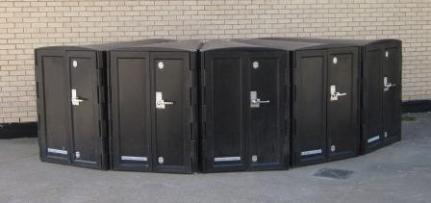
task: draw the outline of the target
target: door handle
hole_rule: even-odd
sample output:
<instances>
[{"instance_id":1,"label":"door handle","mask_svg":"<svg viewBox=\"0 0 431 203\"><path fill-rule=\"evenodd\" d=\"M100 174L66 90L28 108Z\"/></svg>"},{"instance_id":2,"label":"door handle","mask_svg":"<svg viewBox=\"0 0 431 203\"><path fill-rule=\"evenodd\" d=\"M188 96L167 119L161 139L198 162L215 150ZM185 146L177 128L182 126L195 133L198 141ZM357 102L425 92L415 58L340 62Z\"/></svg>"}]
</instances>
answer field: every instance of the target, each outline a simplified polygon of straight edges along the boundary
<instances>
[{"instance_id":1,"label":"door handle","mask_svg":"<svg viewBox=\"0 0 431 203\"><path fill-rule=\"evenodd\" d=\"M79 106L81 102L87 101L86 100L77 96L77 91L76 89L72 89L71 92L71 101L73 106Z\"/></svg>"},{"instance_id":2,"label":"door handle","mask_svg":"<svg viewBox=\"0 0 431 203\"><path fill-rule=\"evenodd\" d=\"M395 87L396 85L397 84L390 83L388 79L388 77L384 77L384 89L385 93L387 90L388 92L391 87Z\"/></svg>"},{"instance_id":3,"label":"door handle","mask_svg":"<svg viewBox=\"0 0 431 203\"><path fill-rule=\"evenodd\" d=\"M174 105L175 102L171 101L164 101L163 98L163 93L161 92L156 92L156 109L166 109L166 105Z\"/></svg>"},{"instance_id":4,"label":"door handle","mask_svg":"<svg viewBox=\"0 0 431 203\"><path fill-rule=\"evenodd\" d=\"M335 85L331 85L330 88L330 101L338 101L339 97L343 96L347 96L347 93L338 92L336 91L336 87Z\"/></svg>"},{"instance_id":5,"label":"door handle","mask_svg":"<svg viewBox=\"0 0 431 203\"><path fill-rule=\"evenodd\" d=\"M257 91L251 91L250 94L250 107L253 108L260 108L260 104L266 104L270 103L270 100L262 100L259 98L257 98Z\"/></svg>"}]
</instances>

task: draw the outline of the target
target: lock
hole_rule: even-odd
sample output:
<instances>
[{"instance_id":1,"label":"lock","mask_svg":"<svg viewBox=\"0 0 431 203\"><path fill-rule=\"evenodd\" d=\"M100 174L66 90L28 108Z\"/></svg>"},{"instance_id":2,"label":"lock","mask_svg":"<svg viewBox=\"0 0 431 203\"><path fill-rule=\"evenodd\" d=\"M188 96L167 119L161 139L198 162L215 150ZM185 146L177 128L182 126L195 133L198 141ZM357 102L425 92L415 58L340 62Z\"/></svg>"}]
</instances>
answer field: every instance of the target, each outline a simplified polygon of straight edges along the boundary
<instances>
[{"instance_id":1,"label":"lock","mask_svg":"<svg viewBox=\"0 0 431 203\"><path fill-rule=\"evenodd\" d=\"M80 159L80 152L78 151L76 152L75 153L75 157L76 159Z\"/></svg>"},{"instance_id":2,"label":"lock","mask_svg":"<svg viewBox=\"0 0 431 203\"><path fill-rule=\"evenodd\" d=\"M387 51L385 51L385 57L388 58L389 58L389 52Z\"/></svg>"},{"instance_id":3,"label":"lock","mask_svg":"<svg viewBox=\"0 0 431 203\"><path fill-rule=\"evenodd\" d=\"M389 91L389 90L391 87L395 87L397 85L395 84L390 83L388 77L384 77L384 92Z\"/></svg>"},{"instance_id":4,"label":"lock","mask_svg":"<svg viewBox=\"0 0 431 203\"><path fill-rule=\"evenodd\" d=\"M158 162L159 164L163 164L164 162L164 158L162 157L158 157Z\"/></svg>"},{"instance_id":5,"label":"lock","mask_svg":"<svg viewBox=\"0 0 431 203\"><path fill-rule=\"evenodd\" d=\"M260 104L267 104L271 102L268 100L260 100L260 98L257 98L257 91L251 91L250 94L250 107L253 108L260 108Z\"/></svg>"},{"instance_id":6,"label":"lock","mask_svg":"<svg viewBox=\"0 0 431 203\"><path fill-rule=\"evenodd\" d=\"M77 96L77 91L76 89L72 89L71 92L71 102L73 106L79 106L81 102L84 102L85 100Z\"/></svg>"},{"instance_id":7,"label":"lock","mask_svg":"<svg viewBox=\"0 0 431 203\"><path fill-rule=\"evenodd\" d=\"M72 62L72 66L75 68L77 68L78 62L77 64L77 60L73 60Z\"/></svg>"},{"instance_id":8,"label":"lock","mask_svg":"<svg viewBox=\"0 0 431 203\"><path fill-rule=\"evenodd\" d=\"M338 62L338 58L337 57L333 57L333 64L337 64Z\"/></svg>"},{"instance_id":9,"label":"lock","mask_svg":"<svg viewBox=\"0 0 431 203\"><path fill-rule=\"evenodd\" d=\"M156 109L166 109L166 105L172 105L175 103L171 101L164 101L163 98L163 93L161 92L156 92Z\"/></svg>"},{"instance_id":10,"label":"lock","mask_svg":"<svg viewBox=\"0 0 431 203\"><path fill-rule=\"evenodd\" d=\"M257 162L258 160L258 159L257 155L252 155L252 162Z\"/></svg>"},{"instance_id":11,"label":"lock","mask_svg":"<svg viewBox=\"0 0 431 203\"><path fill-rule=\"evenodd\" d=\"M252 63L252 67L255 69L259 68L259 62L258 61L255 61Z\"/></svg>"},{"instance_id":12,"label":"lock","mask_svg":"<svg viewBox=\"0 0 431 203\"><path fill-rule=\"evenodd\" d=\"M338 101L338 97L342 96L346 96L348 94L346 93L341 93L336 91L336 87L335 85L331 85L330 88L330 101Z\"/></svg>"},{"instance_id":13,"label":"lock","mask_svg":"<svg viewBox=\"0 0 431 203\"><path fill-rule=\"evenodd\" d=\"M331 152L335 152L336 148L335 145L331 145Z\"/></svg>"},{"instance_id":14,"label":"lock","mask_svg":"<svg viewBox=\"0 0 431 203\"><path fill-rule=\"evenodd\" d=\"M384 137L387 138L388 136L388 134L386 130L384 133Z\"/></svg>"},{"instance_id":15,"label":"lock","mask_svg":"<svg viewBox=\"0 0 431 203\"><path fill-rule=\"evenodd\" d=\"M164 64L161 60L159 63L158 61L158 67L159 69L163 69L164 68Z\"/></svg>"}]
</instances>

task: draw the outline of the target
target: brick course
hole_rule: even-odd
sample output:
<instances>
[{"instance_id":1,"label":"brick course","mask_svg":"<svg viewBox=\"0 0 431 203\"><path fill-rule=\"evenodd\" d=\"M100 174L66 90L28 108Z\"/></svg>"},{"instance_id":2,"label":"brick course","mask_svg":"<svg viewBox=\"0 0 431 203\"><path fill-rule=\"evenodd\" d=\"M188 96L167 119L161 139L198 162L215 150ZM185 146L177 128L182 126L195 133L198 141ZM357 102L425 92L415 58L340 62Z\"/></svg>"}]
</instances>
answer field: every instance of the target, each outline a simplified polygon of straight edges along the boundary
<instances>
[{"instance_id":1,"label":"brick course","mask_svg":"<svg viewBox=\"0 0 431 203\"><path fill-rule=\"evenodd\" d=\"M164 0L154 1L120 0L3 0L0 3L0 123L36 121L35 92L33 50L38 47L52 45L81 44L150 38L200 39L278 36L329 37L366 39L387 38L398 38L403 40L403 100L431 99L431 1L427 0L188 0L184 1Z\"/></svg>"}]
</instances>

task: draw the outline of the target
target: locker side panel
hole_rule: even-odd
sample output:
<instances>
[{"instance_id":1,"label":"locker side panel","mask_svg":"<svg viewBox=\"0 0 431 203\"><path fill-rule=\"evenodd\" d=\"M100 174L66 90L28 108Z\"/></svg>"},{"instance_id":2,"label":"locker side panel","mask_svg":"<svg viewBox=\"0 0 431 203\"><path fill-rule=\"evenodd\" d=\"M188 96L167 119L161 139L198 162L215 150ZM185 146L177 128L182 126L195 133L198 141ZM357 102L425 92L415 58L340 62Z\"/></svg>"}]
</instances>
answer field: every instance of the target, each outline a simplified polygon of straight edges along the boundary
<instances>
[{"instance_id":1,"label":"locker side panel","mask_svg":"<svg viewBox=\"0 0 431 203\"><path fill-rule=\"evenodd\" d=\"M359 143L359 134L358 115L359 111L358 104L359 99L358 94L358 48L346 48L344 49L330 49L328 52L328 87L327 92L328 96L327 117L328 154L330 160L334 160L346 158L358 155Z\"/></svg>"},{"instance_id":2,"label":"locker side panel","mask_svg":"<svg viewBox=\"0 0 431 203\"><path fill-rule=\"evenodd\" d=\"M204 135L203 142L204 172L230 171L239 170L245 170L247 166L245 145L244 124L243 118L244 108L243 104L249 99L243 92L243 55L239 52L231 52L215 51L205 53L204 60L205 65L204 70L205 84L203 92L203 110L202 114L205 121L204 126Z\"/></svg>"},{"instance_id":3,"label":"locker side panel","mask_svg":"<svg viewBox=\"0 0 431 203\"><path fill-rule=\"evenodd\" d=\"M367 153L375 150L381 147L383 142L382 120L383 116L382 107L383 80L382 82L383 53L379 46L371 46L363 49L362 57L364 57L362 67L362 96L361 119L361 153Z\"/></svg>"},{"instance_id":4,"label":"locker side panel","mask_svg":"<svg viewBox=\"0 0 431 203\"><path fill-rule=\"evenodd\" d=\"M37 63L36 67L37 87L38 124L38 132L40 148L41 160L46 161L65 164L70 163L70 144L69 139L72 133L70 124L70 105L69 101L70 97L68 89L69 89L69 75L68 71L64 66L64 52L41 50L36 52L36 59Z\"/></svg>"},{"instance_id":5,"label":"locker side panel","mask_svg":"<svg viewBox=\"0 0 431 203\"><path fill-rule=\"evenodd\" d=\"M150 105L150 83L149 56L147 52L110 52L110 68L111 102L110 106L111 112L111 126L112 124L111 139L112 155L111 157L113 168L119 170L151 171L151 128Z\"/></svg>"},{"instance_id":6,"label":"locker side panel","mask_svg":"<svg viewBox=\"0 0 431 203\"><path fill-rule=\"evenodd\" d=\"M293 112L294 124L292 149L293 151L292 155L293 157L292 164L296 166L321 162L326 161L326 85L326 63L327 59L325 51L316 50L314 51L300 51L296 53L295 59L296 59L294 71L294 87Z\"/></svg>"}]
</instances>

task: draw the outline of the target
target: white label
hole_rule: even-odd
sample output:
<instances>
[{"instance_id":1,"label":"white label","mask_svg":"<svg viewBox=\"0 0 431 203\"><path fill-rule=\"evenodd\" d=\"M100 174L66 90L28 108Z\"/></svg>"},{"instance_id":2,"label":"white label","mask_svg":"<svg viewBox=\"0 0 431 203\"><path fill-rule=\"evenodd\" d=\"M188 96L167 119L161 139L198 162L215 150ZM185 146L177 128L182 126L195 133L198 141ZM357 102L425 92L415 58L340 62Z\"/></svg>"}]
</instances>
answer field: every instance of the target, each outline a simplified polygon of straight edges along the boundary
<instances>
[{"instance_id":1,"label":"white label","mask_svg":"<svg viewBox=\"0 0 431 203\"><path fill-rule=\"evenodd\" d=\"M388 137L388 133L385 131L384 133L384 137L387 138Z\"/></svg>"},{"instance_id":2,"label":"white label","mask_svg":"<svg viewBox=\"0 0 431 203\"><path fill-rule=\"evenodd\" d=\"M75 152L75 158L78 159L80 158L80 152Z\"/></svg>"},{"instance_id":3,"label":"white label","mask_svg":"<svg viewBox=\"0 0 431 203\"><path fill-rule=\"evenodd\" d=\"M121 156L121 160L126 161L133 161L146 162L148 160L147 157L143 157L131 156Z\"/></svg>"},{"instance_id":4,"label":"white label","mask_svg":"<svg viewBox=\"0 0 431 203\"><path fill-rule=\"evenodd\" d=\"M337 64L338 62L338 61L337 57L334 57L333 60L333 64Z\"/></svg>"},{"instance_id":5,"label":"white label","mask_svg":"<svg viewBox=\"0 0 431 203\"><path fill-rule=\"evenodd\" d=\"M376 141L380 139L380 136L378 135L376 136L375 136L371 138L370 138L366 141L369 143Z\"/></svg>"},{"instance_id":6,"label":"white label","mask_svg":"<svg viewBox=\"0 0 431 203\"><path fill-rule=\"evenodd\" d=\"M238 156L236 157L216 157L214 158L214 162L219 162L234 161L240 161L241 159L242 158Z\"/></svg>"},{"instance_id":7,"label":"white label","mask_svg":"<svg viewBox=\"0 0 431 203\"><path fill-rule=\"evenodd\" d=\"M385 57L388 58L389 56L389 52L387 51L385 51Z\"/></svg>"},{"instance_id":8,"label":"white label","mask_svg":"<svg viewBox=\"0 0 431 203\"><path fill-rule=\"evenodd\" d=\"M319 150L313 150L301 152L301 156L306 156L310 155L321 154L322 153L322 149L317 149Z\"/></svg>"},{"instance_id":9,"label":"white label","mask_svg":"<svg viewBox=\"0 0 431 203\"><path fill-rule=\"evenodd\" d=\"M254 61L252 64L253 68L255 69L259 68L259 62L258 61Z\"/></svg>"},{"instance_id":10,"label":"white label","mask_svg":"<svg viewBox=\"0 0 431 203\"><path fill-rule=\"evenodd\" d=\"M158 61L158 67L159 69L163 69L164 67L164 63L160 61L159 63Z\"/></svg>"},{"instance_id":11,"label":"white label","mask_svg":"<svg viewBox=\"0 0 431 203\"><path fill-rule=\"evenodd\" d=\"M73 60L72 62L72 66L75 68L77 68L77 66L78 64L76 60Z\"/></svg>"},{"instance_id":12,"label":"white label","mask_svg":"<svg viewBox=\"0 0 431 203\"><path fill-rule=\"evenodd\" d=\"M59 154L66 155L69 153L65 150L55 149L51 148L47 148L47 152L50 153Z\"/></svg>"}]
</instances>

